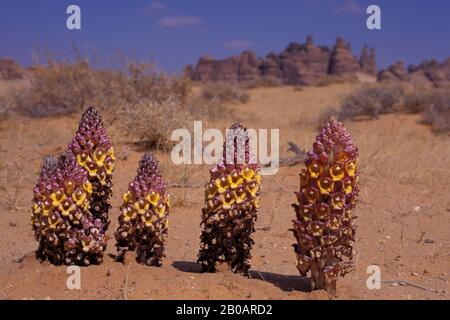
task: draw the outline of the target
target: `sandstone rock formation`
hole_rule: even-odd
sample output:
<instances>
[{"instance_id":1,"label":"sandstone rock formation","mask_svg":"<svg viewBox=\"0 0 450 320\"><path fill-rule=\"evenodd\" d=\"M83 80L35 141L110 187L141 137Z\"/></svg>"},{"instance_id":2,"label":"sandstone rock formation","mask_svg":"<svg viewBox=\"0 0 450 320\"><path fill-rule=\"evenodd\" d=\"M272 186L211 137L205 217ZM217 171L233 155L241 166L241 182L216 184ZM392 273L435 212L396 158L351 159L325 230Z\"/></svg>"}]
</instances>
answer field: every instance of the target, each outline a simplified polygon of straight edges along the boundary
<instances>
[{"instance_id":1,"label":"sandstone rock formation","mask_svg":"<svg viewBox=\"0 0 450 320\"><path fill-rule=\"evenodd\" d=\"M359 61L359 66L361 71L364 73L371 75L376 76L376 66L375 49L373 48L372 47L369 54L369 49L367 45L366 44L363 48Z\"/></svg>"},{"instance_id":2,"label":"sandstone rock formation","mask_svg":"<svg viewBox=\"0 0 450 320\"><path fill-rule=\"evenodd\" d=\"M397 61L396 63L390 66L386 69L381 70L378 74L378 80L381 81L406 81L409 79L408 74L405 68L404 63L403 61Z\"/></svg>"},{"instance_id":3,"label":"sandstone rock formation","mask_svg":"<svg viewBox=\"0 0 450 320\"><path fill-rule=\"evenodd\" d=\"M22 69L14 60L5 58L1 58L0 61L0 79L5 80L10 80L19 79L23 77L23 71Z\"/></svg>"},{"instance_id":4,"label":"sandstone rock formation","mask_svg":"<svg viewBox=\"0 0 450 320\"><path fill-rule=\"evenodd\" d=\"M305 44L292 43L283 51L279 55L281 72L283 83L288 84L313 85L318 83L321 79L327 75L330 56L329 48L323 47L318 47L313 44L312 36L309 36Z\"/></svg>"},{"instance_id":5,"label":"sandstone rock formation","mask_svg":"<svg viewBox=\"0 0 450 320\"><path fill-rule=\"evenodd\" d=\"M334 45L333 50L331 55L329 73L333 75L342 75L356 73L359 69L359 64L357 60L354 56L351 50L350 44L346 43L345 40L339 37Z\"/></svg>"},{"instance_id":6,"label":"sandstone rock formation","mask_svg":"<svg viewBox=\"0 0 450 320\"><path fill-rule=\"evenodd\" d=\"M263 58L258 58L253 51L245 51L239 55L220 60L216 60L208 56L201 57L196 66L189 65L185 67L185 75L195 81L206 81L251 82L259 79L270 78L276 79L285 84L296 85L315 85L329 75L341 76L360 72L372 75L376 75L375 50L365 47L359 60L352 54L350 46L342 38L338 38L333 50L325 46L318 46L314 44L312 36L308 36L305 43L291 43L280 53L270 53Z\"/></svg>"},{"instance_id":7,"label":"sandstone rock formation","mask_svg":"<svg viewBox=\"0 0 450 320\"><path fill-rule=\"evenodd\" d=\"M440 63L435 60L425 61L418 66L411 65L408 69L409 75L409 79L412 83L420 85L426 87L434 87L441 88L450 86L450 58L447 58L444 62Z\"/></svg>"}]
</instances>

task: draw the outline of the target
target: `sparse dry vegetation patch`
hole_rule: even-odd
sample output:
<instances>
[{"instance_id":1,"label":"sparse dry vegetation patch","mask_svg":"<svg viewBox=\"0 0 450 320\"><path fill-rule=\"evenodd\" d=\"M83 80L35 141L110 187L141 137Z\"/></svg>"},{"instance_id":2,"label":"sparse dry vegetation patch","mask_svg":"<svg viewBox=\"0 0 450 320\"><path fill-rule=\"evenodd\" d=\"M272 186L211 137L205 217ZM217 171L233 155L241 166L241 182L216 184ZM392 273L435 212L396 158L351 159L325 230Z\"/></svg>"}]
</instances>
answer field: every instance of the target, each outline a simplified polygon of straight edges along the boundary
<instances>
[{"instance_id":1,"label":"sparse dry vegetation patch","mask_svg":"<svg viewBox=\"0 0 450 320\"><path fill-rule=\"evenodd\" d=\"M375 84L377 85L373 85L365 86L358 90L354 93L347 96L342 102L339 114L339 118L342 119L372 118L378 118L379 115L399 111L402 109L404 101L405 92L406 88L402 84L388 85Z\"/></svg>"},{"instance_id":2,"label":"sparse dry vegetation patch","mask_svg":"<svg viewBox=\"0 0 450 320\"><path fill-rule=\"evenodd\" d=\"M399 112L413 114L421 113L422 117L422 123L430 125L435 133L450 132L450 89L446 88L442 89L425 89L412 87L411 85L393 82L389 84L377 84L362 87L344 98L341 103L337 116L340 120L351 119L355 120L368 118L371 119L378 118L378 115ZM330 116L334 116L333 108L328 108L323 110L318 122L329 120Z\"/></svg>"},{"instance_id":3,"label":"sparse dry vegetation patch","mask_svg":"<svg viewBox=\"0 0 450 320\"><path fill-rule=\"evenodd\" d=\"M205 100L214 101L221 103L245 103L249 101L249 96L247 92L237 86L231 84L225 83L212 83L206 85L203 89L201 95Z\"/></svg>"}]
</instances>

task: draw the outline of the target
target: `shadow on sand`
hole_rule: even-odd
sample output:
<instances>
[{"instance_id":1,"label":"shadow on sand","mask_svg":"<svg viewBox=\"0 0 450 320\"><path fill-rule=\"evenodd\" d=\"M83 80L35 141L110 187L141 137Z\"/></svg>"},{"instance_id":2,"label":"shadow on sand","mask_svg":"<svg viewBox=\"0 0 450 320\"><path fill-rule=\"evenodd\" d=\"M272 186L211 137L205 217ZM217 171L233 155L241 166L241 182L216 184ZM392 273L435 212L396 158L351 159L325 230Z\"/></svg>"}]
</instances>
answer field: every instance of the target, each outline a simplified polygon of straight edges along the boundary
<instances>
[{"instance_id":1,"label":"shadow on sand","mask_svg":"<svg viewBox=\"0 0 450 320\"><path fill-rule=\"evenodd\" d=\"M174 261L172 264L173 267L180 271L190 273L201 273L202 270L201 265L200 265L193 261Z\"/></svg>"},{"instance_id":2,"label":"shadow on sand","mask_svg":"<svg viewBox=\"0 0 450 320\"><path fill-rule=\"evenodd\" d=\"M283 275L274 273L255 270L250 270L249 273L250 278L253 279L263 281L274 285L279 288L283 291L288 292L294 291L307 292L311 291L309 278L305 278L295 275ZM172 264L173 267L180 271L190 273L201 273L202 269L200 265L195 262L191 261L174 261Z\"/></svg>"}]
</instances>

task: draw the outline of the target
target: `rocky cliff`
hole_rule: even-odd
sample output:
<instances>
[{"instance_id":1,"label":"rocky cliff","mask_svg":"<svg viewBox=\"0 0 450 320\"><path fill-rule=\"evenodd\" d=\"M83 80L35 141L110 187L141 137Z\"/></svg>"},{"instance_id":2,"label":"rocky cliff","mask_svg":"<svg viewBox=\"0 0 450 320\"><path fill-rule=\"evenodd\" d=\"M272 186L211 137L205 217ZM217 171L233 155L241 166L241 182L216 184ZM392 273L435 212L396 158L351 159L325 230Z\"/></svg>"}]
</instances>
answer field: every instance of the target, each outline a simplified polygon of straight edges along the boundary
<instances>
[{"instance_id":1,"label":"rocky cliff","mask_svg":"<svg viewBox=\"0 0 450 320\"><path fill-rule=\"evenodd\" d=\"M350 45L339 37L332 49L325 46L318 46L314 44L312 36L308 36L305 43L291 43L280 53L270 53L263 58L258 58L253 51L245 51L239 55L220 60L216 60L208 56L201 57L195 67L189 64L185 69L186 75L195 81L215 81L248 82L267 77L274 78L285 84L315 85L329 75L343 76L359 72L374 76L376 73L375 50L365 46L359 59L353 55Z\"/></svg>"}]
</instances>

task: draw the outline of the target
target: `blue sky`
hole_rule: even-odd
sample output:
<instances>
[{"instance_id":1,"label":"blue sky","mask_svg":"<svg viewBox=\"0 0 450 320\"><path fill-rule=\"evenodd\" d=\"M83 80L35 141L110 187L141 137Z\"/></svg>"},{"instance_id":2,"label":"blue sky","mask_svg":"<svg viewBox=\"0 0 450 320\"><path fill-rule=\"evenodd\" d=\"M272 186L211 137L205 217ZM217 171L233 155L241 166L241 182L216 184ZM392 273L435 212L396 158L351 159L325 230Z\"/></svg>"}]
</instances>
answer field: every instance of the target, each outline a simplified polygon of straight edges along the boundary
<instances>
[{"instance_id":1,"label":"blue sky","mask_svg":"<svg viewBox=\"0 0 450 320\"><path fill-rule=\"evenodd\" d=\"M46 49L60 56L68 55L74 45L82 51L94 53L100 65L108 65L120 53L139 60L151 60L166 71L179 72L185 64L196 62L199 56L207 53L219 59L249 49L255 50L258 56L263 56L271 51L281 51L290 42L303 42L307 34L312 34L316 44L333 45L337 36L342 36L352 44L353 51L359 55L362 45L367 44L376 48L378 67L384 67L400 59L408 63L418 63L427 58L442 60L450 56L450 1L438 0L397 0L393 1L337 0L161 0L154 1L142 0L117 1L95 0L38 0L2 0L0 6L0 56L13 58L22 64L30 65L32 51ZM71 3L81 6L82 30L69 32L66 27L66 9ZM371 31L366 28L366 9L369 4L379 4L382 12L382 29Z\"/></svg>"}]
</instances>

